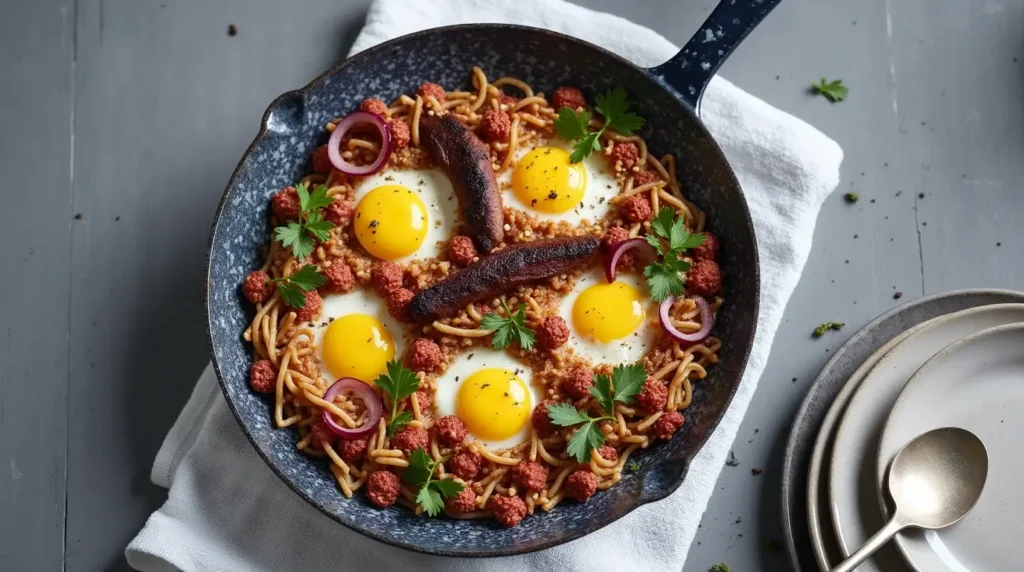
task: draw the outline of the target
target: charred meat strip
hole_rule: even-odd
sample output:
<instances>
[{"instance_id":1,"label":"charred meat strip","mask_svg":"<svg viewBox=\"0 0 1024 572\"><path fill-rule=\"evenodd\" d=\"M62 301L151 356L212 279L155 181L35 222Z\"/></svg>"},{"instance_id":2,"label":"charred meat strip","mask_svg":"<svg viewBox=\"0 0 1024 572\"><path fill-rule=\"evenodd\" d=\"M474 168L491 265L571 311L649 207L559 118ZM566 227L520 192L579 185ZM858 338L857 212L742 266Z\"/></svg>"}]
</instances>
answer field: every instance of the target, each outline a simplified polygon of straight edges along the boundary
<instances>
[{"instance_id":1,"label":"charred meat strip","mask_svg":"<svg viewBox=\"0 0 1024 572\"><path fill-rule=\"evenodd\" d=\"M415 321L427 321L458 312L471 302L494 296L523 284L552 276L569 270L586 262L597 250L600 243L597 238L589 236L544 239L511 246L483 258L476 264L454 274L415 295L409 306L410 318Z\"/></svg>"}]
</instances>

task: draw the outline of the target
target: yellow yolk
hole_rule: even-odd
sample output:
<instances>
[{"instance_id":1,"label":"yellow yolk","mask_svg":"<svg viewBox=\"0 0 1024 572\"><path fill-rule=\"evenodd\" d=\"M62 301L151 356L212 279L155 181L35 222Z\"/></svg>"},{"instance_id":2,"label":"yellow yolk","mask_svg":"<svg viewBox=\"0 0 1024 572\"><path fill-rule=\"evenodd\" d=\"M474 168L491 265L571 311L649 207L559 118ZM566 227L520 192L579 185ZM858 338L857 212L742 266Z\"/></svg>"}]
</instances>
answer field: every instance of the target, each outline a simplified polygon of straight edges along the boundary
<instances>
[{"instance_id":1,"label":"yellow yolk","mask_svg":"<svg viewBox=\"0 0 1024 572\"><path fill-rule=\"evenodd\" d=\"M470 433L481 439L502 440L516 435L523 427L529 418L532 405L530 392L525 382L513 372L502 368L489 368L477 371L464 380L458 390L456 400L456 414L466 425Z\"/></svg>"},{"instance_id":2,"label":"yellow yolk","mask_svg":"<svg viewBox=\"0 0 1024 572\"><path fill-rule=\"evenodd\" d=\"M605 343L628 336L641 326L645 318L645 313L640 292L632 286L620 281L609 284L596 284L587 288L579 294L572 307L572 317L576 331L594 341Z\"/></svg>"},{"instance_id":3,"label":"yellow yolk","mask_svg":"<svg viewBox=\"0 0 1024 572\"><path fill-rule=\"evenodd\" d=\"M336 319L329 324L322 340L323 363L335 378L352 377L370 384L380 375L386 372L386 363L395 357L395 345L391 334L377 318L363 314L349 314Z\"/></svg>"},{"instance_id":4,"label":"yellow yolk","mask_svg":"<svg viewBox=\"0 0 1024 572\"><path fill-rule=\"evenodd\" d=\"M554 147L538 147L530 152L517 163L512 178L513 190L519 200L532 208L545 213L561 213L574 209L582 202L587 184L587 173L581 162L573 165L570 161L570 153L562 149Z\"/></svg>"},{"instance_id":5,"label":"yellow yolk","mask_svg":"<svg viewBox=\"0 0 1024 572\"><path fill-rule=\"evenodd\" d=\"M359 202L355 210L353 226L358 241L371 255L386 260L394 260L410 255L419 249L428 233L428 216L426 207L418 194L405 187L397 185L386 185L375 188L367 193Z\"/></svg>"}]
</instances>

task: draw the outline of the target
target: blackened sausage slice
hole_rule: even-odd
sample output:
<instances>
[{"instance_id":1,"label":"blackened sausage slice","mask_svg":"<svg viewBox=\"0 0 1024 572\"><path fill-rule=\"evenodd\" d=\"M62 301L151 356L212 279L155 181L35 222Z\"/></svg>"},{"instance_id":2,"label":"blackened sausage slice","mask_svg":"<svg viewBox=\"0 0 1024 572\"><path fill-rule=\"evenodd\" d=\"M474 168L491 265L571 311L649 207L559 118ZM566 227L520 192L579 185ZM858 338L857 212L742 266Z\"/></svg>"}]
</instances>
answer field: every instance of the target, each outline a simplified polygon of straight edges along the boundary
<instances>
[{"instance_id":1,"label":"blackened sausage slice","mask_svg":"<svg viewBox=\"0 0 1024 572\"><path fill-rule=\"evenodd\" d=\"M469 226L471 236L481 253L485 254L499 244L503 237L503 217L501 197L487 147L475 134L449 114L443 117L425 115L420 117L419 126L421 141L450 179L461 207L462 213Z\"/></svg>"},{"instance_id":2,"label":"blackened sausage slice","mask_svg":"<svg viewBox=\"0 0 1024 572\"><path fill-rule=\"evenodd\" d=\"M511 246L483 258L476 264L454 274L415 295L409 306L410 317L415 321L427 321L456 313L470 303L484 298L496 296L517 286L564 272L588 261L598 248L600 240L590 236L543 239Z\"/></svg>"}]
</instances>

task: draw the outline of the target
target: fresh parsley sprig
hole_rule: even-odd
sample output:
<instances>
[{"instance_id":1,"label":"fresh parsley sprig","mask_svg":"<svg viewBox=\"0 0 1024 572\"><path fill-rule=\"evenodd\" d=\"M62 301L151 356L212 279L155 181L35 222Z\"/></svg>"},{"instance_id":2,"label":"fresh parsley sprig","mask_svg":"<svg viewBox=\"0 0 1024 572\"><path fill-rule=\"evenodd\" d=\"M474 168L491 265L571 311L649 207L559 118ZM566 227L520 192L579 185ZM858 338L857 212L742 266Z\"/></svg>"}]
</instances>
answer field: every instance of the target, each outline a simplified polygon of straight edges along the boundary
<instances>
[{"instance_id":1,"label":"fresh parsley sprig","mask_svg":"<svg viewBox=\"0 0 1024 572\"><path fill-rule=\"evenodd\" d=\"M391 404L391 417L387 424L387 435L392 436L407 425L413 418L412 412L407 411L397 414L397 408L399 401L414 394L420 385L420 379L414 372L403 366L399 360L393 360L386 363L386 374L381 374L374 383L390 396Z\"/></svg>"},{"instance_id":2,"label":"fresh parsley sprig","mask_svg":"<svg viewBox=\"0 0 1024 572\"><path fill-rule=\"evenodd\" d=\"M306 303L306 298L303 292L314 290L326 282L326 277L313 265L304 265L302 268L288 276L270 280L268 282L276 285L277 291L286 304L295 308L303 308Z\"/></svg>"},{"instance_id":3,"label":"fresh parsley sprig","mask_svg":"<svg viewBox=\"0 0 1024 572\"><path fill-rule=\"evenodd\" d=\"M584 411L577 410L572 404L563 402L547 406L549 418L555 425L566 427L579 426L568 442L567 453L579 463L587 463L593 449L603 446L605 438L599 427L601 421L615 421L615 403L631 404L646 380L646 371L640 364L619 365L614 368L611 376L597 375L590 392L606 415L594 418Z\"/></svg>"},{"instance_id":4,"label":"fresh parsley sprig","mask_svg":"<svg viewBox=\"0 0 1024 572\"><path fill-rule=\"evenodd\" d=\"M720 562L711 566L709 572L731 572L731 568L730 568L724 563Z\"/></svg>"},{"instance_id":5,"label":"fresh parsley sprig","mask_svg":"<svg viewBox=\"0 0 1024 572\"><path fill-rule=\"evenodd\" d=\"M429 516L434 517L442 511L444 506L443 499L450 498L460 493L464 488L462 484L450 478L435 480L435 473L438 463L421 447L413 451L409 456L409 466L402 471L401 480L407 484L420 488L415 501L424 509Z\"/></svg>"},{"instance_id":6,"label":"fresh parsley sprig","mask_svg":"<svg viewBox=\"0 0 1024 572\"><path fill-rule=\"evenodd\" d=\"M703 244L706 238L703 233L692 234L684 228L683 217L676 217L674 209L664 206L650 225L653 233L646 236L646 240L660 256L660 260L650 264L643 270L653 299L657 302L663 301L670 295L678 296L683 293L683 282L681 274L690 270L690 264L679 257L683 252Z\"/></svg>"},{"instance_id":7,"label":"fresh parsley sprig","mask_svg":"<svg viewBox=\"0 0 1024 572\"><path fill-rule=\"evenodd\" d=\"M834 80L830 82L826 80L823 76L818 83L811 83L811 89L813 93L822 95L833 103L839 102L845 100L850 90L842 84L842 80Z\"/></svg>"},{"instance_id":8,"label":"fresh parsley sprig","mask_svg":"<svg viewBox=\"0 0 1024 572\"><path fill-rule=\"evenodd\" d=\"M281 242L283 246L292 248L293 255L297 258L302 259L311 254L315 246L316 241L326 241L329 237L328 231L335 226L329 221L323 220L321 209L331 204L334 199L326 195L328 188L324 185L319 185L310 194L305 184L301 184L295 187L300 203L300 214L297 221L290 221L284 226L275 227L275 238Z\"/></svg>"},{"instance_id":9,"label":"fresh parsley sprig","mask_svg":"<svg viewBox=\"0 0 1024 572\"><path fill-rule=\"evenodd\" d=\"M508 317L492 312L483 316L480 327L486 330L493 330L492 345L496 350L502 350L510 344L514 338L524 350L528 350L532 348L535 342L535 331L526 326L525 304L519 304L515 312L510 309L503 299L502 304Z\"/></svg>"},{"instance_id":10,"label":"fresh parsley sprig","mask_svg":"<svg viewBox=\"0 0 1024 572\"><path fill-rule=\"evenodd\" d=\"M595 110L604 117L604 126L596 132L589 131L590 113L584 109L578 113L569 107L562 107L554 123L556 133L561 137L575 142L570 158L571 163L578 163L592 153L601 149L600 137L609 127L623 135L630 135L644 125L644 119L629 111L630 103L625 89L621 86L617 86L613 90L596 96Z\"/></svg>"}]
</instances>

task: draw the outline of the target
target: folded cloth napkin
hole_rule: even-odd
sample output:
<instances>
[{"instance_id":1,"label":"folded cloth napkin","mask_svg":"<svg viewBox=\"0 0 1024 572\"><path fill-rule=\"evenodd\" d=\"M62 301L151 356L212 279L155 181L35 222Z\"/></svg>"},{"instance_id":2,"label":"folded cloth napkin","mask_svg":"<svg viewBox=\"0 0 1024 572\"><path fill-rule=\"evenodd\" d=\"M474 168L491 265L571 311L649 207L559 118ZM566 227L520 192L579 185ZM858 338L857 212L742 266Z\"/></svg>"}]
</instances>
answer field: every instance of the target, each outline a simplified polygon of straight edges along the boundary
<instances>
[{"instance_id":1,"label":"folded cloth napkin","mask_svg":"<svg viewBox=\"0 0 1024 572\"><path fill-rule=\"evenodd\" d=\"M161 447L152 472L153 483L170 489L168 501L153 515L125 551L129 564L142 571L269 570L541 570L680 570L723 463L763 371L783 310L805 265L820 204L838 183L842 152L836 143L810 126L770 106L717 77L707 89L701 115L735 169L752 211L761 264L762 292L757 336L743 380L726 415L693 463L682 486L668 498L642 507L603 529L571 543L528 555L484 560L423 556L374 542L338 524L303 501L270 471L252 448L229 411L210 366L202 374L190 400ZM439 3L416 0L376 0L370 9L364 29L354 44L353 53L394 37L430 27L469 22L514 23L549 28L594 42L644 67L662 63L679 49L656 33L615 16L595 12L558 0L519 0L507 3L490 0L451 0Z\"/></svg>"}]
</instances>

